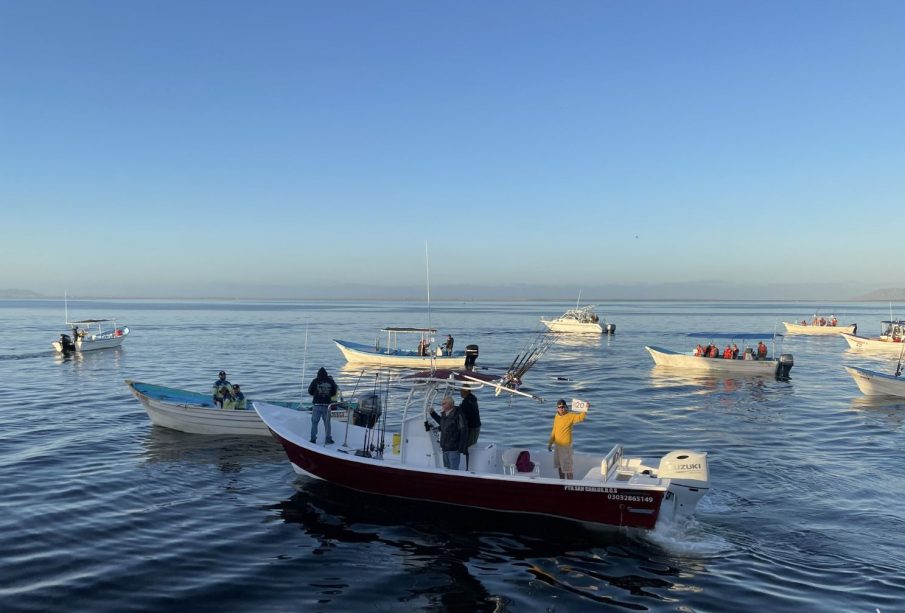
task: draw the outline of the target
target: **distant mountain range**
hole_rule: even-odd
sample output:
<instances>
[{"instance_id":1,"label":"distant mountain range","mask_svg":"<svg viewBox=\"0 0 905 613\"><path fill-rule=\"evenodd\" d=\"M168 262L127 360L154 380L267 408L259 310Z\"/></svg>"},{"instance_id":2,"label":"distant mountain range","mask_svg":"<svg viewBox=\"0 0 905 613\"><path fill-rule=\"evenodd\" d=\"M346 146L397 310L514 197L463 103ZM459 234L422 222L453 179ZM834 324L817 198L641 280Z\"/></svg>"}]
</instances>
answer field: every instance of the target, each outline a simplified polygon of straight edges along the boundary
<instances>
[{"instance_id":1,"label":"distant mountain range","mask_svg":"<svg viewBox=\"0 0 905 613\"><path fill-rule=\"evenodd\" d=\"M29 290L9 289L0 289L0 298L44 298L45 296Z\"/></svg>"},{"instance_id":2,"label":"distant mountain range","mask_svg":"<svg viewBox=\"0 0 905 613\"><path fill-rule=\"evenodd\" d=\"M864 301L905 301L905 288L887 288L876 290L855 298L855 300Z\"/></svg>"}]
</instances>

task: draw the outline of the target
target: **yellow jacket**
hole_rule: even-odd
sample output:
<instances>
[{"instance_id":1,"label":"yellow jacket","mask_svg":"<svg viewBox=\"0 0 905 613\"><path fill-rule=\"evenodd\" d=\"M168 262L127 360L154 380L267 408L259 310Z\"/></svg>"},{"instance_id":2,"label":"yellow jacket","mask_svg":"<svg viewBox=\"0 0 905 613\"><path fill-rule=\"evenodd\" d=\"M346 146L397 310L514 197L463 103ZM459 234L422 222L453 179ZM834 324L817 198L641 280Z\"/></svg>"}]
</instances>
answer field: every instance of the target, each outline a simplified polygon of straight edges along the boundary
<instances>
[{"instance_id":1,"label":"yellow jacket","mask_svg":"<svg viewBox=\"0 0 905 613\"><path fill-rule=\"evenodd\" d=\"M555 414L552 431L548 443L549 445L556 444L562 446L570 446L572 443L572 428L574 424L584 421L587 413L571 412L567 412L563 415Z\"/></svg>"}]
</instances>

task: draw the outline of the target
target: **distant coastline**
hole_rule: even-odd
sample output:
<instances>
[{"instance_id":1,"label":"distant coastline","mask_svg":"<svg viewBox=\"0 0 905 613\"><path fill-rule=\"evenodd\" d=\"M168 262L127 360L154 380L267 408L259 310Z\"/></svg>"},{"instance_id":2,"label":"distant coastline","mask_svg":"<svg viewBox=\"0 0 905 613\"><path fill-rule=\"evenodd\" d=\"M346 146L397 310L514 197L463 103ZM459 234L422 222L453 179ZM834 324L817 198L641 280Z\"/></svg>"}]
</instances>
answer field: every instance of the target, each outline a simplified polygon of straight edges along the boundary
<instances>
[{"instance_id":1,"label":"distant coastline","mask_svg":"<svg viewBox=\"0 0 905 613\"><path fill-rule=\"evenodd\" d=\"M393 287L361 287L351 286L338 288L310 288L305 292L279 291L242 291L238 289L231 295L191 295L187 292L168 292L157 295L147 295L107 292L89 292L69 295L71 300L170 300L257 301L270 302L293 301L368 301L385 302L426 300L423 291L415 288ZM905 288L884 288L857 295L830 298L825 294L795 297L778 295L782 292L748 291L742 292L735 288L711 288L711 292L702 292L692 297L685 292L669 292L669 288L652 286L632 295L628 287L617 287L609 291L604 289L582 294L581 304L646 301L651 302L698 302L702 301L725 302L739 301L839 302L905 302ZM513 302L575 302L576 298L567 298L570 289L551 287L532 287L504 288L451 286L431 289L431 299L436 302L477 302L490 301ZM41 300L61 300L63 296L56 296L23 289L0 289L0 299ZM659 289L664 292L658 296L654 289Z\"/></svg>"}]
</instances>

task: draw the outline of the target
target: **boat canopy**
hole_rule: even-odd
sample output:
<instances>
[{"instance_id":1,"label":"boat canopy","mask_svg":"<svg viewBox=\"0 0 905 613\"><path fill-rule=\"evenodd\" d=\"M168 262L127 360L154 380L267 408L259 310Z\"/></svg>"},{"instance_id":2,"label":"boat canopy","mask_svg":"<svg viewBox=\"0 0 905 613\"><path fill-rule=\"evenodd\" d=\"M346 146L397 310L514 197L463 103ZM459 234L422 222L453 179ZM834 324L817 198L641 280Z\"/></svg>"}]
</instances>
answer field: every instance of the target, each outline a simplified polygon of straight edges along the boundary
<instances>
[{"instance_id":1,"label":"boat canopy","mask_svg":"<svg viewBox=\"0 0 905 613\"><path fill-rule=\"evenodd\" d=\"M436 333L438 329L430 328L400 327L388 327L381 329L382 332L409 333Z\"/></svg>"}]
</instances>

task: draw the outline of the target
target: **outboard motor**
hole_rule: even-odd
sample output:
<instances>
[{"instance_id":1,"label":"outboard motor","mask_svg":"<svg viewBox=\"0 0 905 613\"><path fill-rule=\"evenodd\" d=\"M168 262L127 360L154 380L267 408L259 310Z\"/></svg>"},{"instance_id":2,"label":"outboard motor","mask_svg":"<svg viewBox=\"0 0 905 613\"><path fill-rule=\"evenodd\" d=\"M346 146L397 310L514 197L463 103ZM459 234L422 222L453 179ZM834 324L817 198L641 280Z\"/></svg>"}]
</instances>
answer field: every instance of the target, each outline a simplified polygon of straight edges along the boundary
<instances>
[{"instance_id":1,"label":"outboard motor","mask_svg":"<svg viewBox=\"0 0 905 613\"><path fill-rule=\"evenodd\" d=\"M70 336L64 333L60 335L60 342L62 350L62 353L66 354L76 352L76 347Z\"/></svg>"},{"instance_id":2,"label":"outboard motor","mask_svg":"<svg viewBox=\"0 0 905 613\"><path fill-rule=\"evenodd\" d=\"M382 412L382 404L379 394L375 393L367 393L359 397L358 402L358 407L353 411L352 420L353 425L369 428L373 428Z\"/></svg>"},{"instance_id":3,"label":"outboard motor","mask_svg":"<svg viewBox=\"0 0 905 613\"><path fill-rule=\"evenodd\" d=\"M479 349L478 345L474 344L466 345L465 354L465 369L470 371L474 369L475 364L479 354Z\"/></svg>"},{"instance_id":4,"label":"outboard motor","mask_svg":"<svg viewBox=\"0 0 905 613\"><path fill-rule=\"evenodd\" d=\"M675 450L662 457L658 468L657 477L661 479L670 479L669 491L676 497L675 508L677 514L689 514L693 512L698 502L702 498L709 488L709 471L706 452L701 452L686 450Z\"/></svg>"},{"instance_id":5,"label":"outboard motor","mask_svg":"<svg viewBox=\"0 0 905 613\"><path fill-rule=\"evenodd\" d=\"M777 379L786 380L789 378L789 374L794 364L794 362L792 354L781 354L779 358L779 363L777 371Z\"/></svg>"},{"instance_id":6,"label":"outboard motor","mask_svg":"<svg viewBox=\"0 0 905 613\"><path fill-rule=\"evenodd\" d=\"M615 324L611 323L606 323L604 329L606 334L609 335L614 335L615 333L616 328Z\"/></svg>"}]
</instances>

